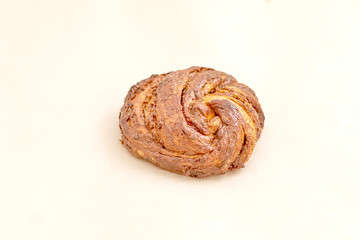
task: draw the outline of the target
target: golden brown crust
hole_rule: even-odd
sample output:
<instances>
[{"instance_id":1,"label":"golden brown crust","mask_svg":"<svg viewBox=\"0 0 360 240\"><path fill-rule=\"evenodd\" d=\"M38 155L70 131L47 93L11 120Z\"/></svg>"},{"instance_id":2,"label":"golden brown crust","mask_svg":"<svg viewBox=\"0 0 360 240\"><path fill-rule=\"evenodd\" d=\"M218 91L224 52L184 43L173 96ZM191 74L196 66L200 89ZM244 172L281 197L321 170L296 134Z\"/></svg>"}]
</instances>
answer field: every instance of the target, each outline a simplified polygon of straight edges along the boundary
<instances>
[{"instance_id":1,"label":"golden brown crust","mask_svg":"<svg viewBox=\"0 0 360 240\"><path fill-rule=\"evenodd\" d=\"M130 88L120 113L119 122L124 144L131 153L137 157L150 161L155 165L170 171L194 177L206 177L212 175L222 174L227 171L243 167L245 163L249 158L264 126L264 115L255 93L247 86L237 82L235 78L225 73L210 68L198 67L193 67L186 69L159 75L153 75Z\"/></svg>"}]
</instances>

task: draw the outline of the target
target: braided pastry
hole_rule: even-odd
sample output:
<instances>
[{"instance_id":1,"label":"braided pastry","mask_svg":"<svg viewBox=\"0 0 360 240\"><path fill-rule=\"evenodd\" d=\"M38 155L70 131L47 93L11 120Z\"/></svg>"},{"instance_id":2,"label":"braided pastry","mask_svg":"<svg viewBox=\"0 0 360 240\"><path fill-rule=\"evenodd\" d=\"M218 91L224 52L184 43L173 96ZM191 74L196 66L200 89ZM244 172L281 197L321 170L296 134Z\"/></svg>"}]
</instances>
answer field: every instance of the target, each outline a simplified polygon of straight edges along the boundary
<instances>
[{"instance_id":1,"label":"braided pastry","mask_svg":"<svg viewBox=\"0 0 360 240\"><path fill-rule=\"evenodd\" d=\"M119 124L122 133L123 143L134 156L150 161L157 166L170 171L193 177L206 177L212 175L222 174L228 171L243 167L248 160L260 135L264 125L264 115L255 93L247 86L237 82L235 78L225 73L210 68L200 67L193 67L186 69L159 75L153 75L130 88L120 113Z\"/></svg>"}]
</instances>

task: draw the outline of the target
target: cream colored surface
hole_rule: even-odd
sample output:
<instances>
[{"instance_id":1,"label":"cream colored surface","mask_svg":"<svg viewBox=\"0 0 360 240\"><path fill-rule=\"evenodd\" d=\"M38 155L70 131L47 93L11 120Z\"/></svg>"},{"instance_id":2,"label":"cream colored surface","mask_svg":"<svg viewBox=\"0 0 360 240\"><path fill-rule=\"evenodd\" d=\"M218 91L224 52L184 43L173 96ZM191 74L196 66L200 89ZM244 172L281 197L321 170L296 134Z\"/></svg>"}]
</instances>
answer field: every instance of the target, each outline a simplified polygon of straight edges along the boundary
<instances>
[{"instance_id":1,"label":"cream colored surface","mask_svg":"<svg viewBox=\"0 0 360 240\"><path fill-rule=\"evenodd\" d=\"M12 240L103 239L109 240L130 239L360 239L359 115L360 45L360 3L356 0L333 1L329 0L272 0L267 4L265 0L241 1L109 1L47 1L1 0L0 8L0 239ZM245 168L225 175L203 179L194 179L161 170L131 156L119 142L118 113L126 93L132 84L153 74L186 68L193 65L208 66L228 73L255 90L262 104L266 117L263 134Z\"/></svg>"}]
</instances>

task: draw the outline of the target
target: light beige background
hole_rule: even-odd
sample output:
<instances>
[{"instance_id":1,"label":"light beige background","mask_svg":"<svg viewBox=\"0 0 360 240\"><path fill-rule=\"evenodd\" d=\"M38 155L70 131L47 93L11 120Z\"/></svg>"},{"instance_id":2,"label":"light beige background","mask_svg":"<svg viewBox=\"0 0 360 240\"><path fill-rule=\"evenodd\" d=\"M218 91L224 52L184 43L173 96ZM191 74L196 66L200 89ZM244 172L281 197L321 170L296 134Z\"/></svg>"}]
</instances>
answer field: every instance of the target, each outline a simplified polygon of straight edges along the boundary
<instances>
[{"instance_id":1,"label":"light beige background","mask_svg":"<svg viewBox=\"0 0 360 240\"><path fill-rule=\"evenodd\" d=\"M267 4L265 0L183 1L158 0L146 1L90 1L0 0L0 239L8 240L104 239L108 240L145 239L360 239L359 115L360 45L360 2L356 0L272 0ZM131 156L119 143L118 113L129 87L152 74L186 68L193 65L207 66L227 72L256 91L266 115L265 128L252 156L244 169L221 176L204 179L193 179L164 171Z\"/></svg>"}]
</instances>

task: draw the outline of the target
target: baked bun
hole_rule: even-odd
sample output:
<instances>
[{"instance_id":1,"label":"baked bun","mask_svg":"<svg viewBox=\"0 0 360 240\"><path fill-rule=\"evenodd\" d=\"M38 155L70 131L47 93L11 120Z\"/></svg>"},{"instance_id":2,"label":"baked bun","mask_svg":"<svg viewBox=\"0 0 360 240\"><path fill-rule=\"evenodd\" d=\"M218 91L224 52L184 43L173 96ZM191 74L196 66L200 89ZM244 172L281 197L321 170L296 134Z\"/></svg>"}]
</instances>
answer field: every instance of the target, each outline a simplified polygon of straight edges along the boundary
<instances>
[{"instance_id":1,"label":"baked bun","mask_svg":"<svg viewBox=\"0 0 360 240\"><path fill-rule=\"evenodd\" d=\"M210 68L200 67L193 67L186 69L159 75L153 75L130 88L119 116L119 124L122 134L123 143L134 156L151 162L155 165L164 169L181 174L194 177L205 177L213 175L223 174L228 171L244 167L251 154L264 126L264 115L255 93L247 86L237 82L235 78L225 73Z\"/></svg>"}]
</instances>

